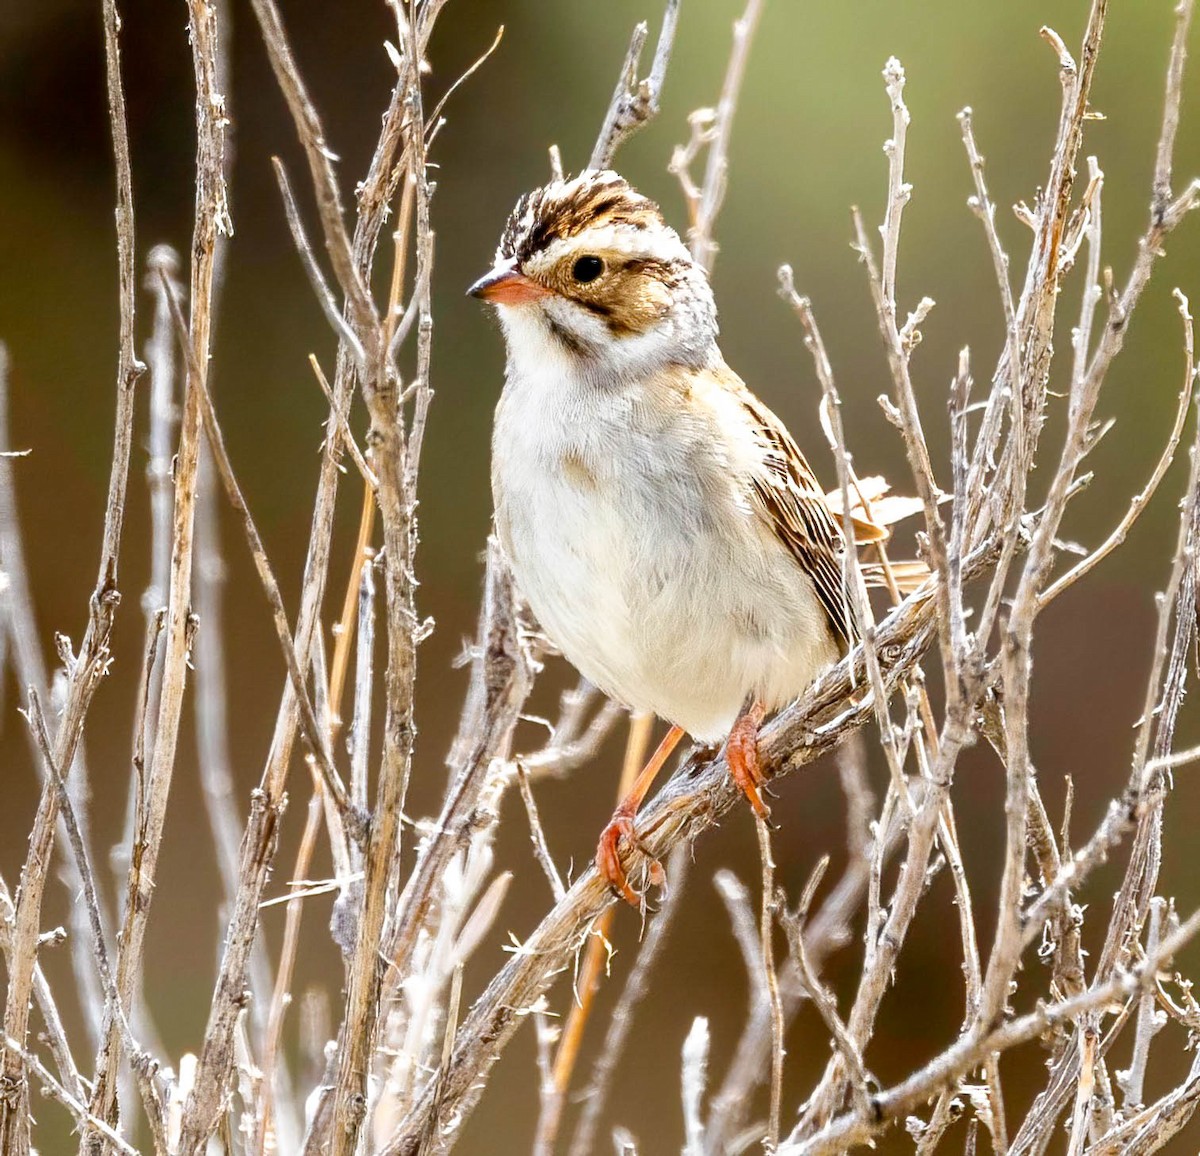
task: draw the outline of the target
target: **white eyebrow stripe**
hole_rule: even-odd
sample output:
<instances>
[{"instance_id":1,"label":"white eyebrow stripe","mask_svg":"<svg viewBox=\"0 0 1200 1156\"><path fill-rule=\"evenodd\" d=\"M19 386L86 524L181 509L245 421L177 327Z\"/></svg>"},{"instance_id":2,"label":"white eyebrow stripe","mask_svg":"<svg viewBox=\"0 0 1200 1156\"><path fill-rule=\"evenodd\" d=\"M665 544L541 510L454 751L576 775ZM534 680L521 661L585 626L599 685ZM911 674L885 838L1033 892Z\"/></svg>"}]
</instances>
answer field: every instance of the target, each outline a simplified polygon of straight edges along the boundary
<instances>
[{"instance_id":1,"label":"white eyebrow stripe","mask_svg":"<svg viewBox=\"0 0 1200 1156\"><path fill-rule=\"evenodd\" d=\"M668 226L641 229L625 224L597 226L566 238L557 238L527 263L532 269L550 268L572 253L585 254L591 252L615 251L628 256L668 262L689 258L688 251L675 231Z\"/></svg>"}]
</instances>

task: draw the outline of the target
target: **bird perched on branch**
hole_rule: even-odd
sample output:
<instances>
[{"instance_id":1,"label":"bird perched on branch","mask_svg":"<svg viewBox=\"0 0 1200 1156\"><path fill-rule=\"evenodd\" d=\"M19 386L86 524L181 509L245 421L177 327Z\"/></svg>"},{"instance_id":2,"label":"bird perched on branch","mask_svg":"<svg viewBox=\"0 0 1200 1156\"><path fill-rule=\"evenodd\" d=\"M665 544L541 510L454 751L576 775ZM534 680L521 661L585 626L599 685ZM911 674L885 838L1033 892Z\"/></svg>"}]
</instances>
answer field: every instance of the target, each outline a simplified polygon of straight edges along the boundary
<instances>
[{"instance_id":1,"label":"bird perched on branch","mask_svg":"<svg viewBox=\"0 0 1200 1156\"><path fill-rule=\"evenodd\" d=\"M727 365L717 345L717 316L708 278L656 205L612 171L587 171L523 195L508 220L491 270L470 288L470 294L497 306L507 346L506 382L494 419L492 475L496 528L520 589L547 635L587 679L632 709L658 714L673 727L601 835L597 868L630 903L639 903L617 855L621 837L633 838L633 817L656 773L685 732L707 744L726 739L729 770L758 815L766 816L756 736L764 715L796 698L858 635L844 583L842 530L804 457L784 426ZM857 540L886 537L886 531L856 524Z\"/></svg>"}]
</instances>

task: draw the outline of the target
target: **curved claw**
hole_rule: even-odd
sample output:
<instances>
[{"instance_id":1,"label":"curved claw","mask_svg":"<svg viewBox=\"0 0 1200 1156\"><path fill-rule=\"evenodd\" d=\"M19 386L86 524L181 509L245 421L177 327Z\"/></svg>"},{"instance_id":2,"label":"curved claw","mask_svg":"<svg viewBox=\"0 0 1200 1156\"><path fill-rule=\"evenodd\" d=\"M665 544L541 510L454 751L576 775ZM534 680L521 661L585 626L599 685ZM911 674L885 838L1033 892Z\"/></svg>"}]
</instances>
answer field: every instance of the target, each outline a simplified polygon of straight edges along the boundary
<instances>
[{"instance_id":1,"label":"curved claw","mask_svg":"<svg viewBox=\"0 0 1200 1156\"><path fill-rule=\"evenodd\" d=\"M767 819L771 811L763 801L759 788L764 788L767 780L762 770L757 748L758 730L762 716L757 706L739 717L731 730L726 747L726 756L731 777L746 797L758 818Z\"/></svg>"},{"instance_id":2,"label":"curved claw","mask_svg":"<svg viewBox=\"0 0 1200 1156\"><path fill-rule=\"evenodd\" d=\"M613 890L635 909L641 910L642 898L631 886L619 857L619 843L624 837L630 846L641 848L634 832L633 817L618 810L600 835L595 857L597 871ZM657 860L648 856L648 875L651 884L661 886L665 881L665 871Z\"/></svg>"}]
</instances>

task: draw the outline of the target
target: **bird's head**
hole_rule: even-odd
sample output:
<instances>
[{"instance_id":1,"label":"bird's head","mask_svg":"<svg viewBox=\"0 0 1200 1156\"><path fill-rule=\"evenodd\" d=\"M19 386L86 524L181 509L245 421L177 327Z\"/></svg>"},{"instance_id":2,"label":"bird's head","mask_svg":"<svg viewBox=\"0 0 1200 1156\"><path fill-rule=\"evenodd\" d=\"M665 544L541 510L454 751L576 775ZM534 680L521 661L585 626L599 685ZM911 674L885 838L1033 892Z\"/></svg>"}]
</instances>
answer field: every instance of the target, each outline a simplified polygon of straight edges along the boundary
<instances>
[{"instance_id":1,"label":"bird's head","mask_svg":"<svg viewBox=\"0 0 1200 1156\"><path fill-rule=\"evenodd\" d=\"M705 273L693 260L678 234L665 222L656 203L637 192L613 171L588 170L573 178L556 180L521 197L509 218L491 270L471 287L468 293L497 306L513 361L550 355L572 359L590 376L619 377L646 372L662 364L703 365L712 354L717 330L714 302Z\"/></svg>"}]
</instances>

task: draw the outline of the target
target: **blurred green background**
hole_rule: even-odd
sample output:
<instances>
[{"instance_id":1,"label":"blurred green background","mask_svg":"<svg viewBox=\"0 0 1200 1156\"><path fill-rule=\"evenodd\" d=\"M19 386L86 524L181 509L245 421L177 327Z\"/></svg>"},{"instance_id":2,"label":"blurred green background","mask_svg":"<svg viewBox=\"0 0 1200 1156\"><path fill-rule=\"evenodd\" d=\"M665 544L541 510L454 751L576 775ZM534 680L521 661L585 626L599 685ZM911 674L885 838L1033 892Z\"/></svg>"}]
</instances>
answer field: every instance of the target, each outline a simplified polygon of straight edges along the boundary
<instances>
[{"instance_id":1,"label":"blurred green background","mask_svg":"<svg viewBox=\"0 0 1200 1156\"><path fill-rule=\"evenodd\" d=\"M1030 234L1007 209L1043 182L1060 103L1056 61L1036 32L1049 23L1075 48L1086 16L1085 0L772 0L761 23L736 121L715 282L726 358L789 424L823 478L833 474L815 419L817 387L793 317L775 295L775 268L786 260L815 304L845 404L848 431L860 470L904 477L903 448L873 399L890 388L863 271L849 248L851 204L881 220L891 119L879 71L893 53L908 70L910 207L905 215L899 281L902 309L928 294L937 301L913 368L939 473L946 480L945 399L959 348L970 344L977 381L986 382L1002 340L1002 314L981 227L965 206L971 182L954 113L971 104L1001 230L1019 284ZM466 676L452 665L474 623L489 515L488 436L504 363L500 333L463 288L486 268L513 199L548 175L547 146L557 141L569 170L586 162L634 22L661 16L652 0L451 0L432 40L430 91L437 96L506 27L498 52L451 100L437 146L434 398L421 487L421 608L438 622L421 655L419 752L409 812L421 816L435 806ZM13 442L34 452L16 465L40 628L49 654L54 630L80 636L95 568L109 459L117 333L110 160L98 2L43 0L0 8L0 338L10 345ZM325 409L305 360L311 350L329 367L334 345L289 240L268 158L282 155L301 189L305 170L247 5L232 3L233 238L212 378L227 441L291 608L295 606ZM1056 823L1066 774L1075 778L1074 832L1081 842L1124 780L1151 652L1156 592L1166 579L1183 476L1178 461L1125 548L1045 615L1036 646L1033 752ZM630 1127L649 1154L679 1148L678 1053L693 1015L711 1016L717 1080L747 1007L747 981L709 879L721 864L756 878L752 823L740 813L698 844L689 895L635 1033L609 1118ZM1147 476L1169 427L1183 362L1172 285L1200 298L1200 231L1193 220L1172 240L1099 405L1118 424L1090 461L1097 475L1067 523L1071 537L1098 543ZM183 4L132 0L121 5L140 259L162 240L187 251L192 209L193 92ZM1107 119L1090 124L1084 147L1105 169L1105 259L1123 280L1145 219L1174 4L1167 0L1113 4L1092 101ZM199 1045L218 951L217 881L200 812L191 732L185 731L150 936L147 993L171 1058ZM382 2L290 0L282 5L302 68L337 155L347 203L368 159L393 75L382 41L393 33ZM957 932L944 871L916 922L867 1064L887 1084L952 1040L963 1015ZM98 848L109 847L121 830L148 558L143 411L135 457L113 674L96 698L87 734ZM618 166L682 226L682 199L664 166L692 108L715 102L739 5L731 0L685 0L660 119L623 149ZM233 749L244 798L262 767L284 677L268 614L235 526L227 526L227 622ZM843 854L844 813L835 775L824 765L785 785L775 809L780 877L794 898L821 853ZM986 951L1003 830L1003 784L994 759L973 751L961 763L955 797ZM470 1125L462 1152L527 1152L537 1107L532 1032L521 1030ZM591 769L538 788L541 808L558 862L586 862L612 804L620 740ZM15 886L37 794L11 674L6 673L0 752L0 873ZM509 798L498 852L517 877L496 929L468 975L469 997L501 962L506 930L524 936L550 897L530 854L519 802ZM1200 794L1186 769L1168 806L1162 893L1197 902L1195 822ZM793 1110L828 1055L818 1017L803 1010L788 1043L787 1108ZM337 985L337 963L324 931L328 899L310 901L300 981ZM344 488L327 620L339 611L360 498L353 477ZM1177 155L1177 187L1200 170L1199 79L1191 73ZM1004 1065L1013 1123L1043 1071L1037 1047ZM1157 1095L1187 1064L1174 1029L1152 1052L1149 1091ZM306 796L299 765L274 891L286 880ZM1120 873L1110 865L1086 889L1095 940ZM637 919L619 912L614 975L623 979L637 935ZM827 974L845 1002L859 966L857 947L834 957ZM548 714L568 672L552 667L534 703ZM1081 279L1075 275L1063 302L1059 348L1066 348ZM45 926L62 921L68 895L49 893ZM1042 442L1047 462L1061 441L1053 419ZM47 962L60 984L68 979L63 948ZM262 921L273 945L282 926L282 907ZM1196 1151L1195 1126L1171 1150ZM882 1147L907 1152L909 1141L894 1133Z\"/></svg>"}]
</instances>

